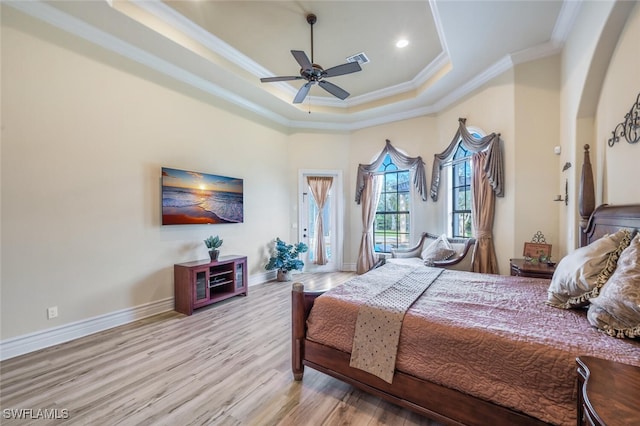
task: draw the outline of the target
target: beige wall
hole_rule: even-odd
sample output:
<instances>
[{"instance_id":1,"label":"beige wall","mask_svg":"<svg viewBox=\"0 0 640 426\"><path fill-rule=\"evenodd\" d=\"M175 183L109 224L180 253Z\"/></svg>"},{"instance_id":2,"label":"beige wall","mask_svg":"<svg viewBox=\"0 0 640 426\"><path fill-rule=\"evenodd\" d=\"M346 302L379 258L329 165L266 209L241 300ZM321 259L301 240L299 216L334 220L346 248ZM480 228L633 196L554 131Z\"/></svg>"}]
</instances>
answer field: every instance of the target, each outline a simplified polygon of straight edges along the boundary
<instances>
[{"instance_id":1,"label":"beige wall","mask_svg":"<svg viewBox=\"0 0 640 426\"><path fill-rule=\"evenodd\" d=\"M608 147L607 142L617 124L624 121L624 116L628 113L640 92L640 48L638 44L640 37L640 5L638 3L631 12L611 60L603 85L602 94L597 107L596 134L596 142L600 160L598 164L600 171L596 184L598 188L596 195L598 199L610 204L627 204L640 202L640 142L632 146L623 139L613 147Z\"/></svg>"},{"instance_id":2,"label":"beige wall","mask_svg":"<svg viewBox=\"0 0 640 426\"><path fill-rule=\"evenodd\" d=\"M569 175L570 196L577 200L581 170L580 166L583 162L583 145L591 144L591 161L594 167L594 176L598 189L596 193L596 205L604 202L615 204L640 201L629 184L621 191L614 190L614 198L607 194L608 182L624 180L637 181L640 171L634 165L639 155L628 146L613 153L614 148L603 148L609 136L606 129L613 130L616 120L611 114L617 113L620 121L624 115L619 111L628 111L639 90L637 75L638 59L637 38L633 41L638 31L638 2L584 2L562 54L560 102L560 139L564 150L560 162L569 161L578 166ZM570 202L568 210L561 210L559 218L562 252L566 253L578 245L579 236L577 230L579 219L577 204Z\"/></svg>"},{"instance_id":3,"label":"beige wall","mask_svg":"<svg viewBox=\"0 0 640 426\"><path fill-rule=\"evenodd\" d=\"M350 180L347 185L348 189L349 222L347 227L349 231L345 238L349 240L352 248L350 262L355 266L362 233L362 206L355 203L355 192L358 164L370 164L380 153L385 146L386 140L390 140L393 146L411 157L421 156L426 165L427 182L429 182L434 146L436 127L436 119L429 117L422 117L414 119L364 129L354 132L351 137L350 156L349 168L353 171L350 176ZM413 199L415 209L412 215L413 221L410 225L415 241L420 233L432 229L437 229L441 225L432 200L422 201L419 196Z\"/></svg>"},{"instance_id":4,"label":"beige wall","mask_svg":"<svg viewBox=\"0 0 640 426\"><path fill-rule=\"evenodd\" d=\"M250 273L257 283L263 275L268 243L276 236L296 237L298 178L299 169L330 169L343 171L345 234L344 267L354 267L362 229L360 207L353 202L357 164L371 162L388 140L408 154L423 156L429 181L433 155L445 149L456 129L458 117L467 117L467 125L501 133L505 156L505 197L497 199L494 229L500 272L508 274L508 259L521 254L522 244L538 229L549 235L558 258L574 245L575 204L583 140L577 135L592 133L591 143L597 143L601 161L596 180L602 182L598 197L610 203L638 202L637 189L625 190L628 179L638 180L637 145L624 144L601 150L615 124L620 121L637 95L639 11L635 6L613 56L602 89L596 87L597 114L579 116L587 99L585 85L593 81L594 53L612 6L604 2L586 2L563 55L516 66L441 113L346 133L301 132L290 135L225 103L205 102L199 95L157 76L143 74L141 68L115 56L97 57L91 47L64 35L16 25L3 15L2 42L2 294L2 339L8 339L173 297L172 264L207 256L201 239L216 233L226 240L222 252L248 255ZM245 180L245 223L236 225L162 227L160 223L160 166L167 166L240 177ZM418 202L413 229L445 232L447 221L443 197L438 201ZM564 178L569 176L570 206L551 201L555 195L564 193ZM46 321L47 306L59 306L60 318ZM560 170L566 160L574 164L568 173ZM555 145L562 145L562 155L553 155Z\"/></svg>"},{"instance_id":5,"label":"beige wall","mask_svg":"<svg viewBox=\"0 0 640 426\"><path fill-rule=\"evenodd\" d=\"M286 135L124 72L18 30L6 24L2 27L2 339L78 321L173 296L173 263L208 257L202 240L213 233L223 237L222 254L247 254L250 274L263 274L266 245L274 236L288 232L290 207L287 139ZM199 226L160 226L160 167L164 166L244 178L245 224ZM48 321L45 314L48 306L59 306L59 317Z\"/></svg>"},{"instance_id":6,"label":"beige wall","mask_svg":"<svg viewBox=\"0 0 640 426\"><path fill-rule=\"evenodd\" d=\"M559 86L560 56L556 55L544 59L515 66L515 97L514 101L515 119L515 135L513 161L515 168L513 176L515 224L513 231L514 245L513 256L522 256L523 242L530 241L537 231L543 232L547 243L552 245L552 259L560 259L558 209L566 209L565 203L552 201L559 194L564 199L564 181L570 171L560 173L564 164L560 164L559 155L554 153L554 147L560 146L559 133ZM559 186L559 178L562 182Z\"/></svg>"},{"instance_id":7,"label":"beige wall","mask_svg":"<svg viewBox=\"0 0 640 426\"><path fill-rule=\"evenodd\" d=\"M514 71L507 71L490 82L470 96L438 115L438 134L439 146L437 152L444 150L451 140L457 129L459 117L466 117L468 127L478 128L486 134L494 132L501 134L505 167L504 174L504 197L496 197L494 224L494 243L498 262L499 272L503 274L509 274L509 258L514 257L514 234L516 215L514 208L515 180L515 158L514 95ZM438 202L441 206L442 212L447 210L442 197ZM441 190L446 190L446 184Z\"/></svg>"}]
</instances>

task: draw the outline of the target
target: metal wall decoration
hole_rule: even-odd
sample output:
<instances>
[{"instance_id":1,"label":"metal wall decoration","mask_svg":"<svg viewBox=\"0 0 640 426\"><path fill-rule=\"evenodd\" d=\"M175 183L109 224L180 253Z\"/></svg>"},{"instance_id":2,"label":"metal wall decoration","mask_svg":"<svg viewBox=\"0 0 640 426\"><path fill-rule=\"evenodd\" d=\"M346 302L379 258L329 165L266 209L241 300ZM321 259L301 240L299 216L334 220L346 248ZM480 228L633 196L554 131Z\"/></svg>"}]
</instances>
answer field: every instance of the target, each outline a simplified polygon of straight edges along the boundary
<instances>
[{"instance_id":1,"label":"metal wall decoration","mask_svg":"<svg viewBox=\"0 0 640 426\"><path fill-rule=\"evenodd\" d=\"M613 147L615 143L619 142L620 138L624 137L628 143L633 144L637 143L640 139L640 93L639 93L634 104L632 106L630 110L625 116L624 121L618 124L612 132L612 136L608 141L608 146Z\"/></svg>"},{"instance_id":2,"label":"metal wall decoration","mask_svg":"<svg viewBox=\"0 0 640 426\"><path fill-rule=\"evenodd\" d=\"M531 242L536 243L546 243L546 240L544 235L541 231L537 231L534 235L531 241Z\"/></svg>"}]
</instances>

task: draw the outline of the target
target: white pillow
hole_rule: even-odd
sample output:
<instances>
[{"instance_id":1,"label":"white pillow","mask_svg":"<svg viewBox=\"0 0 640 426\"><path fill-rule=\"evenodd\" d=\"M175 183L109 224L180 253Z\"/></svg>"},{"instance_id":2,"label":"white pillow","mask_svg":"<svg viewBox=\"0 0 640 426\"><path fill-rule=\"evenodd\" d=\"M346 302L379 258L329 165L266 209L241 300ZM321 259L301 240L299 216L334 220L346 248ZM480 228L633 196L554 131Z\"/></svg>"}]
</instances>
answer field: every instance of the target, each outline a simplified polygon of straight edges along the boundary
<instances>
[{"instance_id":1,"label":"white pillow","mask_svg":"<svg viewBox=\"0 0 640 426\"><path fill-rule=\"evenodd\" d=\"M421 256L426 266L433 266L435 261L440 261L448 259L457 253L456 252L451 245L445 233L437 239L432 242L422 251Z\"/></svg>"},{"instance_id":2,"label":"white pillow","mask_svg":"<svg viewBox=\"0 0 640 426\"><path fill-rule=\"evenodd\" d=\"M588 305L590 298L597 296L600 289L615 269L619 254L630 244L630 230L621 230L613 234L606 235L586 246L577 249L573 252L560 260L552 278L548 291L548 297L547 304L566 309Z\"/></svg>"}]
</instances>

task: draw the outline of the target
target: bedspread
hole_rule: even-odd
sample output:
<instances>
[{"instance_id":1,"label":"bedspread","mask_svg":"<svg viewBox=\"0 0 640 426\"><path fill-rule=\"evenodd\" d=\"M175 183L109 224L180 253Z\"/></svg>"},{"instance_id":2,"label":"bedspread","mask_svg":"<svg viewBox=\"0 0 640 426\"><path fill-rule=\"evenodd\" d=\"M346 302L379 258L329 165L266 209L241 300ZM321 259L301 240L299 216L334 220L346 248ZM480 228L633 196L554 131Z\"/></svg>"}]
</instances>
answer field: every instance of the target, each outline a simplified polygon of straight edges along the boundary
<instances>
[{"instance_id":1,"label":"bedspread","mask_svg":"<svg viewBox=\"0 0 640 426\"><path fill-rule=\"evenodd\" d=\"M589 355L640 366L640 341L616 339L599 332L588 323L584 310L563 310L545 305L549 281L535 278L497 276L445 270L421 297L414 303L405 316L400 338L396 363L396 370L452 388L555 424L575 424L576 398L576 356ZM317 298L307 321L307 339L350 353L352 346L358 306L382 290L384 285L377 283L403 276L411 266L388 264L363 275L359 276Z\"/></svg>"}]
</instances>

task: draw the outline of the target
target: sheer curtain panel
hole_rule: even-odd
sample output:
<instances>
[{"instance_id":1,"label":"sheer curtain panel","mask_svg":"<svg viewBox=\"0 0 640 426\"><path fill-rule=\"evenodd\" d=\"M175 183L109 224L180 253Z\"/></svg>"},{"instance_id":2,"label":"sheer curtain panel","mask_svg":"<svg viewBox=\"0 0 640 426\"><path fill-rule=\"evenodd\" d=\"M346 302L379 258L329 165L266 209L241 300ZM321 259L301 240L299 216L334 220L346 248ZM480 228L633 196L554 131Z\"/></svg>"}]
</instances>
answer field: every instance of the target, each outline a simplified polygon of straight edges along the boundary
<instances>
[{"instance_id":1,"label":"sheer curtain panel","mask_svg":"<svg viewBox=\"0 0 640 426\"><path fill-rule=\"evenodd\" d=\"M329 194L330 189L332 185L333 179L332 177L310 176L306 179L318 209L315 221L315 229L314 233L315 237L315 241L314 252L315 254L313 263L319 265L325 265L328 261L326 253L326 249L324 236L323 209Z\"/></svg>"}]
</instances>

